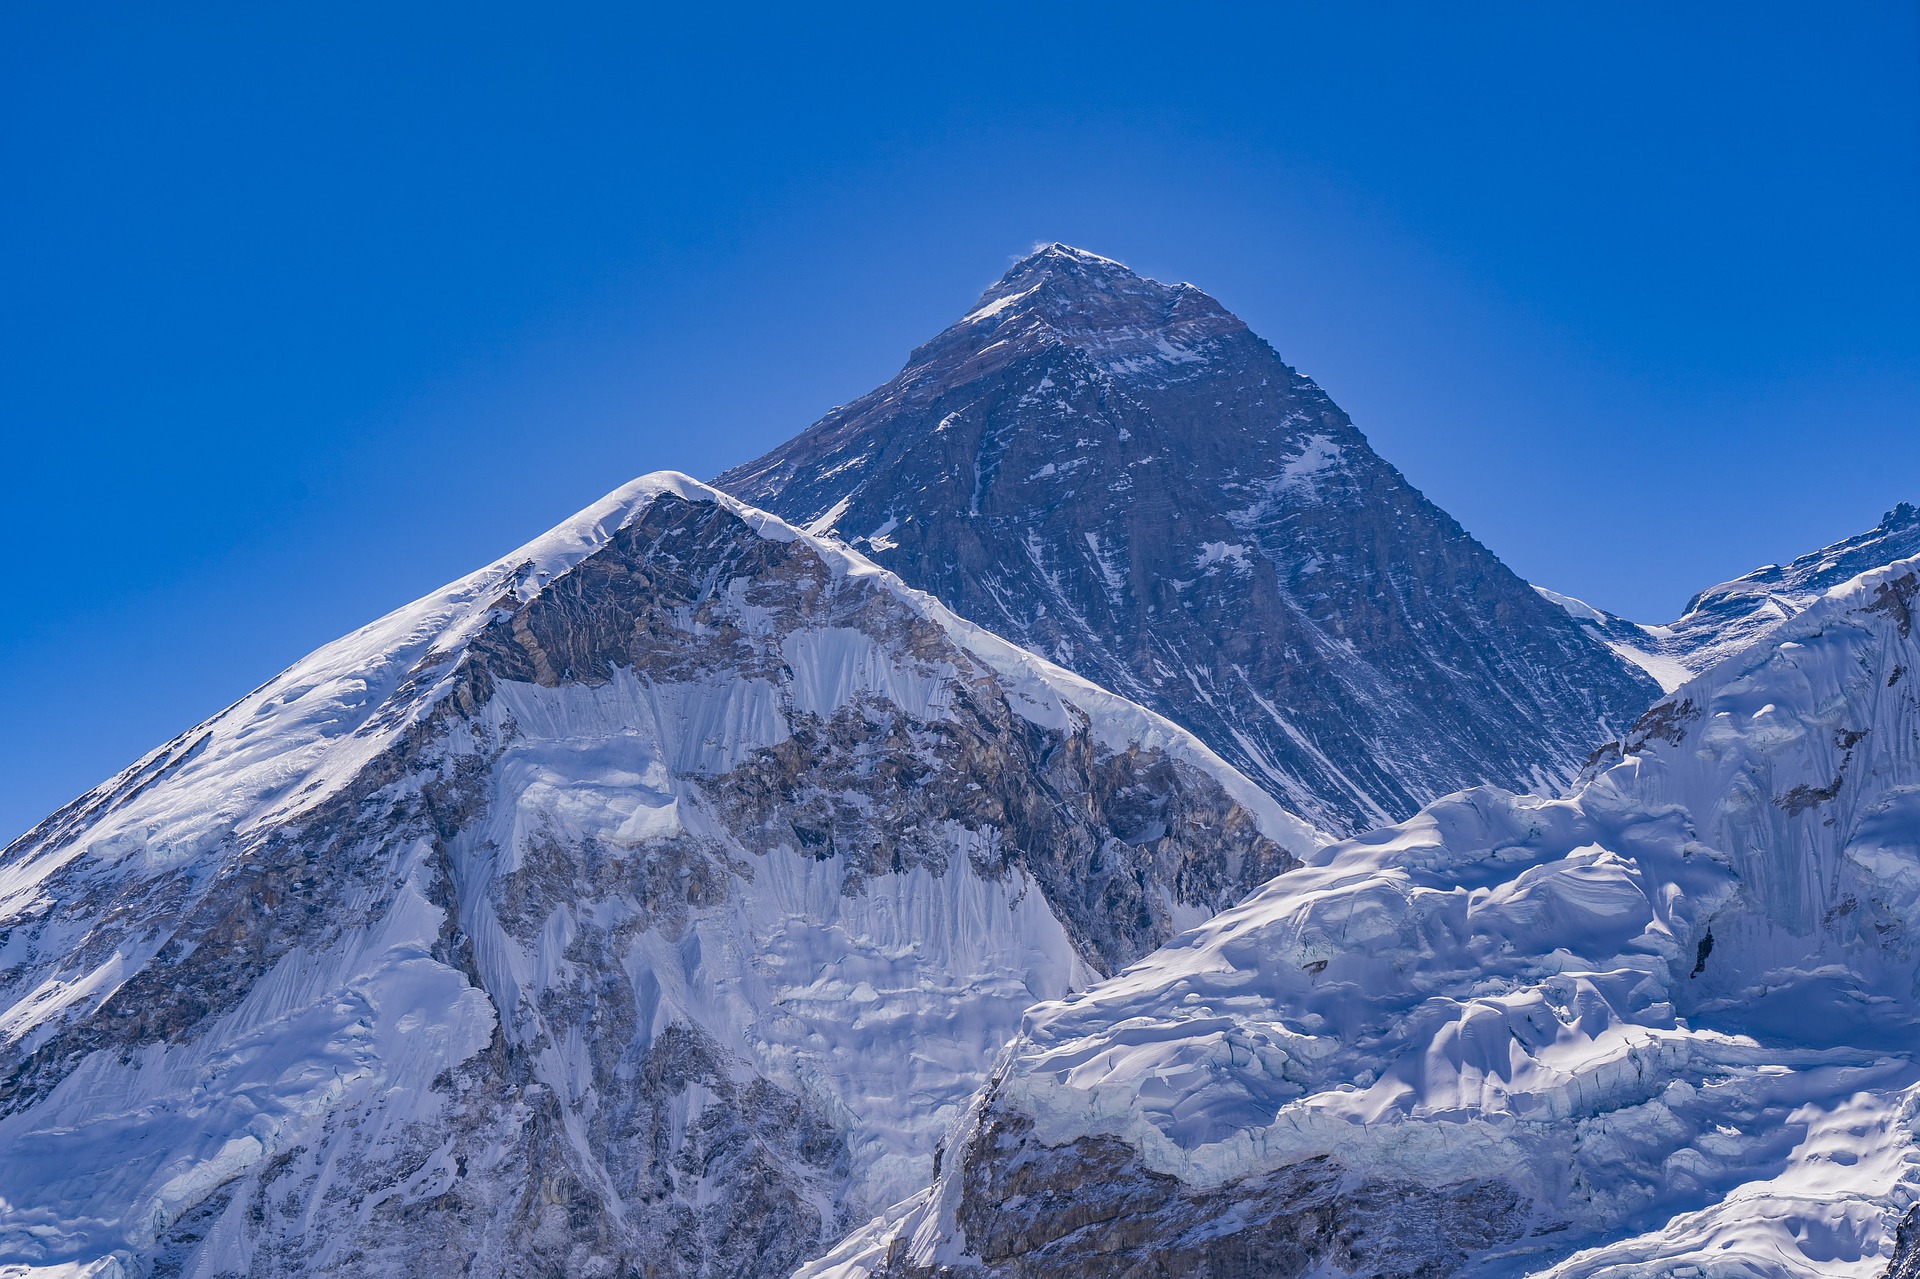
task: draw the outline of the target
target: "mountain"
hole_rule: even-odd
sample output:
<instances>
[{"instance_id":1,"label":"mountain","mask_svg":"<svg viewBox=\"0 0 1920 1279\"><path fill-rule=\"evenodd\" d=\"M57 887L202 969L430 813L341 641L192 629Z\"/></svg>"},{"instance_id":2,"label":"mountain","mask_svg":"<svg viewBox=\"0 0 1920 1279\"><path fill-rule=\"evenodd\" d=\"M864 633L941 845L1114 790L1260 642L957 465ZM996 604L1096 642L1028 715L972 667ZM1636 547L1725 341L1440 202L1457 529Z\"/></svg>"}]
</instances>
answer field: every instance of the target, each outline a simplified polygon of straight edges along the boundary
<instances>
[{"instance_id":1,"label":"mountain","mask_svg":"<svg viewBox=\"0 0 1920 1279\"><path fill-rule=\"evenodd\" d=\"M1872 529L1802 556L1785 566L1769 565L1696 594L1678 620L1665 626L1635 623L1555 592L1536 588L1620 656L1647 671L1669 691L1769 633L1774 627L1806 610L1827 591L1867 571L1920 554L1920 510L1901 502Z\"/></svg>"},{"instance_id":2,"label":"mountain","mask_svg":"<svg viewBox=\"0 0 1920 1279\"><path fill-rule=\"evenodd\" d=\"M958 322L912 353L900 375L763 457L720 476L715 485L820 533L832 532L966 617L1183 724L1290 807L1326 829L1350 833L1405 816L1436 796L1482 782L1547 789L1570 782L1596 743L1618 736L1661 690L1534 591L1378 456L1338 406L1211 297L1190 285L1165 286L1094 254L1055 243L1020 261Z\"/></svg>"},{"instance_id":3,"label":"mountain","mask_svg":"<svg viewBox=\"0 0 1920 1279\"><path fill-rule=\"evenodd\" d=\"M802 1272L808 1279L927 1276L1537 1276L1544 1279L1910 1275L1920 1270L1920 1001L1920 559L1909 559L1843 584L1653 707L1606 764L1569 798L1537 798L1484 787L1445 798L1408 822L1332 847L1108 982L1029 1011L1022 1033L948 1143L934 1184Z\"/></svg>"},{"instance_id":4,"label":"mountain","mask_svg":"<svg viewBox=\"0 0 1920 1279\"><path fill-rule=\"evenodd\" d=\"M1060 996L1133 962L1326 842L1178 727L972 626L861 558L679 475L638 480L527 547L323 649L61 811L0 853L0 1275L493 1275L780 1276L934 1174L938 1134L962 1111L1031 1002Z\"/></svg>"}]
</instances>

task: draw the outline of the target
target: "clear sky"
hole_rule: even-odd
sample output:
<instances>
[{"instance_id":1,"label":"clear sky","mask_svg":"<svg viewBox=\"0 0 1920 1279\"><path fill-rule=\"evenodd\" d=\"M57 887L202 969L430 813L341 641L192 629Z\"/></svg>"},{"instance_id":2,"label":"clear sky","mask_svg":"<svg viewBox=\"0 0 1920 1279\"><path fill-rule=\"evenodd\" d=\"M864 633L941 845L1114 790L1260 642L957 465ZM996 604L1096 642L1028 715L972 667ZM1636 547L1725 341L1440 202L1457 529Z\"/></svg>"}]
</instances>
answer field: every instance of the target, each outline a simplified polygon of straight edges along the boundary
<instances>
[{"instance_id":1,"label":"clear sky","mask_svg":"<svg viewBox=\"0 0 1920 1279\"><path fill-rule=\"evenodd\" d=\"M393 5L8 5L0 19L0 440L0 511L11 589L0 646L0 839L341 633L496 556L637 473L670 466L705 477L761 451L881 381L1034 242L1061 239L1210 290L1328 390L1387 457L1527 578L1645 620L1668 620L1696 588L1867 527L1898 499L1920 499L1920 22L1915 4L1045 5L777 7Z\"/></svg>"}]
</instances>

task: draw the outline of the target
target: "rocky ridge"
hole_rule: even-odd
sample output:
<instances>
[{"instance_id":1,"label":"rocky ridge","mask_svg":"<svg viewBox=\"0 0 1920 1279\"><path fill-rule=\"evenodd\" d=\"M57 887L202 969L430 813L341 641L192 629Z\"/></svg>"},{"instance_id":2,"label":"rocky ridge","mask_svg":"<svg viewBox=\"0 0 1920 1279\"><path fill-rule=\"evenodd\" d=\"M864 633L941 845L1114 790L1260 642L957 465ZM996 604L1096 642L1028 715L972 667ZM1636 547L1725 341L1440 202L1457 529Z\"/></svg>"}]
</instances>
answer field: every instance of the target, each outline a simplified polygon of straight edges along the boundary
<instances>
[{"instance_id":1,"label":"rocky ridge","mask_svg":"<svg viewBox=\"0 0 1920 1279\"><path fill-rule=\"evenodd\" d=\"M1812 606L1827 591L1869 570L1920 554L1920 509L1903 502L1887 513L1874 528L1797 558L1787 565L1768 565L1695 594L1678 620L1665 625L1638 624L1559 593L1535 588L1627 661L1642 668L1669 691L1749 645L1763 640L1773 629Z\"/></svg>"}]
</instances>

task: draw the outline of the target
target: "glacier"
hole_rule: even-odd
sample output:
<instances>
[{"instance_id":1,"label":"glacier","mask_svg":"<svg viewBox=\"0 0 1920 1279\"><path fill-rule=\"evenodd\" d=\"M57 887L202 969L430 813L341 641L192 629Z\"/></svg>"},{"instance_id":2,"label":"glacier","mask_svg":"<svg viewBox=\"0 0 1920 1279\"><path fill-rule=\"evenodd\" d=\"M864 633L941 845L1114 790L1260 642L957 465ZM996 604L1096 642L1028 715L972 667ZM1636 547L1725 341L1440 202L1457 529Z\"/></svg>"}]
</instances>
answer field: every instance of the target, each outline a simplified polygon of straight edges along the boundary
<instances>
[{"instance_id":1,"label":"glacier","mask_svg":"<svg viewBox=\"0 0 1920 1279\"><path fill-rule=\"evenodd\" d=\"M1920 560L1904 560L1849 580L1664 699L1563 799L1476 788L1438 801L1407 822L1323 849L1246 900L1106 982L1036 1008L947 1144L954 1154L931 1185L801 1272L810 1279L1047 1274L1602 1276L1878 1276L1920 1262L1920 1067L1913 1054L1920 1004L1920 698L1915 681Z\"/></svg>"}]
</instances>

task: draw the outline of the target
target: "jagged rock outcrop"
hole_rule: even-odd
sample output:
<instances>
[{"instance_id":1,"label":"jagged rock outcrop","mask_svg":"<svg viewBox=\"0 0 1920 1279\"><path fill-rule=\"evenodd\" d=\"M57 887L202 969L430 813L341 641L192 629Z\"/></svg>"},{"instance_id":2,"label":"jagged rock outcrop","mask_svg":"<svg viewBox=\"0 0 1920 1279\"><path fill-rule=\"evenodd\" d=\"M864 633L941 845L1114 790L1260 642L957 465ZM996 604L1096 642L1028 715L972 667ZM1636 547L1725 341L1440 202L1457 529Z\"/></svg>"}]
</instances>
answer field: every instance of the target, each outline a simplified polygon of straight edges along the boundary
<instances>
[{"instance_id":1,"label":"jagged rock outcrop","mask_svg":"<svg viewBox=\"0 0 1920 1279\"><path fill-rule=\"evenodd\" d=\"M1338 406L1211 297L1190 285L1166 286L1088 252L1053 244L1018 263L960 321L915 351L895 380L826 417L777 450L718 478L719 487L820 531L830 530L956 611L1185 725L1288 805L1327 829L1354 832L1403 816L1436 796L1479 782L1545 789L1570 781L1592 748L1619 733L1660 694L1657 685L1539 596L1378 456Z\"/></svg>"},{"instance_id":2,"label":"jagged rock outcrop","mask_svg":"<svg viewBox=\"0 0 1920 1279\"><path fill-rule=\"evenodd\" d=\"M859 558L680 476L640 480L522 551L327 648L50 819L0 855L0 1271L17 1275L783 1275L931 1173L936 1137L978 1087L1025 1007L1122 967L1296 861L1319 838L1177 727L969 625Z\"/></svg>"}]
</instances>

